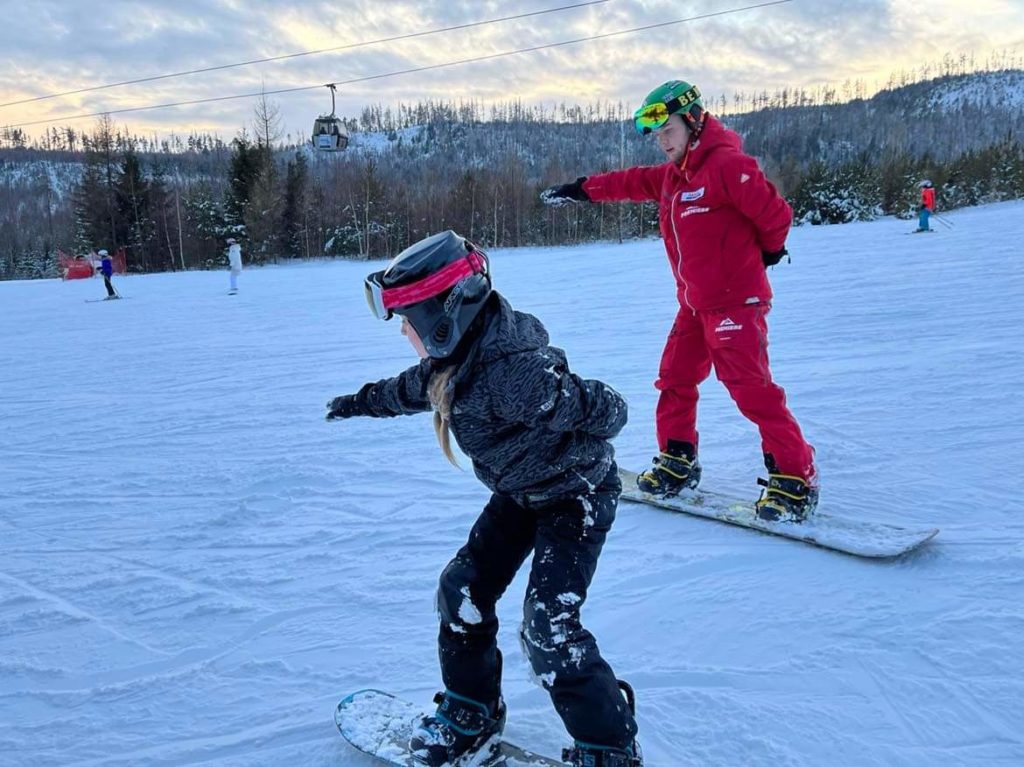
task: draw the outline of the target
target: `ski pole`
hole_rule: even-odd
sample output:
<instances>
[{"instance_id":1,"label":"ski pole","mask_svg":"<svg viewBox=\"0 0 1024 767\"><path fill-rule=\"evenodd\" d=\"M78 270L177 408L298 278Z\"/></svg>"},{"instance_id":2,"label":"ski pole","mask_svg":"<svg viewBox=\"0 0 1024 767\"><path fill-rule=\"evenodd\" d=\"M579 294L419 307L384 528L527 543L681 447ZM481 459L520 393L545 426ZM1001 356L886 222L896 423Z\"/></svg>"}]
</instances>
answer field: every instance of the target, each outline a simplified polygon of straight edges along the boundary
<instances>
[{"instance_id":1,"label":"ski pole","mask_svg":"<svg viewBox=\"0 0 1024 767\"><path fill-rule=\"evenodd\" d=\"M954 226L953 222L950 221L944 217L932 211L931 215L949 228L953 228Z\"/></svg>"}]
</instances>

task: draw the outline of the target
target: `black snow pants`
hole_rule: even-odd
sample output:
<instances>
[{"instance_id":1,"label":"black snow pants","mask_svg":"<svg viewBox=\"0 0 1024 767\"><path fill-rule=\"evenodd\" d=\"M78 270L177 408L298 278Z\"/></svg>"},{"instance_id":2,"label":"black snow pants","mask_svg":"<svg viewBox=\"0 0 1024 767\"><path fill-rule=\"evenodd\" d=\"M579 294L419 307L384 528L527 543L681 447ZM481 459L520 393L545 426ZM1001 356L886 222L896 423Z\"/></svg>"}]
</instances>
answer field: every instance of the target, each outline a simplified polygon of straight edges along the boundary
<instances>
[{"instance_id":1,"label":"black snow pants","mask_svg":"<svg viewBox=\"0 0 1024 767\"><path fill-rule=\"evenodd\" d=\"M524 605L524 619L519 636L535 674L548 692L571 737L586 743L624 748L632 744L637 730L635 720L618 688L613 671L602 658L593 635L582 626L580 616L605 538L613 523L621 485L614 465L602 484L588 495L539 504L494 494L473 527L468 540L441 574L438 593L440 666L445 687L461 696L492 705L500 698L501 657L496 642L498 623L494 606L532 550L534 554Z\"/></svg>"}]
</instances>

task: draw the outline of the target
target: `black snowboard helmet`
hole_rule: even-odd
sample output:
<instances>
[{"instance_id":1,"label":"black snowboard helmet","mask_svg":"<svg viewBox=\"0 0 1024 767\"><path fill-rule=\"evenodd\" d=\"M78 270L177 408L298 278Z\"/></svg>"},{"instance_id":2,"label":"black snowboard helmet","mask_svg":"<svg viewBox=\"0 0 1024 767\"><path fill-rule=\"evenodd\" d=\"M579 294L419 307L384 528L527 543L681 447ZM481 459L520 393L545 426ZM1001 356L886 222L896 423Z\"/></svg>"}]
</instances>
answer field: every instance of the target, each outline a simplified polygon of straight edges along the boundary
<instances>
[{"instance_id":1,"label":"black snowboard helmet","mask_svg":"<svg viewBox=\"0 0 1024 767\"><path fill-rule=\"evenodd\" d=\"M417 333L430 357L441 360L451 355L485 304L492 291L488 259L485 253L453 231L448 230L423 239L398 254L384 270L369 274L364 284L368 304L378 319L389 320L395 313L405 317Z\"/></svg>"}]
</instances>

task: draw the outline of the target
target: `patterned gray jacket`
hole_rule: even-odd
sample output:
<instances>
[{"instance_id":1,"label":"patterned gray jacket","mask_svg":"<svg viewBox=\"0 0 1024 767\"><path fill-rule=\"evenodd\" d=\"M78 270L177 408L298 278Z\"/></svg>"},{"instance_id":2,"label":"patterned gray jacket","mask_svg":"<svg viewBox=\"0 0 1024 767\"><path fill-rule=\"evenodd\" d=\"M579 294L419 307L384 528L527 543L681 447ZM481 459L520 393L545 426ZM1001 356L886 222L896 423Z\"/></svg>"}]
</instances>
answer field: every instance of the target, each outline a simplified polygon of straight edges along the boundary
<instances>
[{"instance_id":1,"label":"patterned gray jacket","mask_svg":"<svg viewBox=\"0 0 1024 767\"><path fill-rule=\"evenodd\" d=\"M515 310L495 291L481 314L475 337L470 339L449 385L454 387L450 428L460 448L472 461L476 476L492 490L526 505L544 503L589 492L603 481L613 464L614 450L608 440L617 435L627 421L627 404L620 394L601 381L583 379L570 371L564 351L548 345L549 336L538 318ZM385 417L431 411L426 386L438 363L427 358L395 377L365 385L356 396L367 415Z\"/></svg>"}]
</instances>

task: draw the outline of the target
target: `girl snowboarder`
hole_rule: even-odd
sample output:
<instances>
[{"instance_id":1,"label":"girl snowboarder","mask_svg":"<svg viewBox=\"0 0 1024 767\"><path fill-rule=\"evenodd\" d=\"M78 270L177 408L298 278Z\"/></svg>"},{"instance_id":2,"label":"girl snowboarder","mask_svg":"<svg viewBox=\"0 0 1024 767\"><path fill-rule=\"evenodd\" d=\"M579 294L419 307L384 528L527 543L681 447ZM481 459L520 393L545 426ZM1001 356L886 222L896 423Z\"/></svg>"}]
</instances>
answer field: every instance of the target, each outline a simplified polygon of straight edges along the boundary
<instances>
[{"instance_id":1,"label":"girl snowboarder","mask_svg":"<svg viewBox=\"0 0 1024 767\"><path fill-rule=\"evenodd\" d=\"M447 230L414 244L365 280L366 299L378 319L402 316L402 329L422 360L396 377L364 385L356 394L337 397L328 404L327 420L357 416L388 417L434 410L434 426L443 451L454 464L450 434L472 462L476 476L493 492L467 541L441 574L437 598L440 622L439 653L445 691L436 695L437 711L422 720L409 745L417 764L432 766L463 764L463 758L497 744L505 722L495 604L530 553L534 552L520 635L523 648L576 744L562 755L573 767L641 767L631 692L601 657L595 639L581 624L580 613L604 542L612 524L621 487L610 441L626 423L627 407L621 395L600 381L583 379L569 371L564 351L548 345L548 334L537 318L514 310L492 287L487 255L456 233Z\"/></svg>"}]
</instances>

